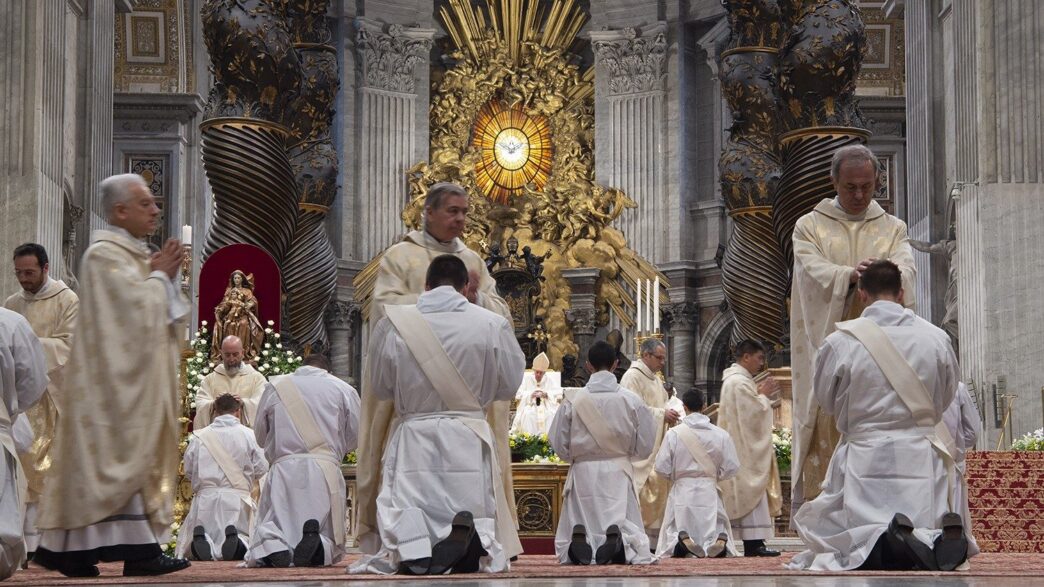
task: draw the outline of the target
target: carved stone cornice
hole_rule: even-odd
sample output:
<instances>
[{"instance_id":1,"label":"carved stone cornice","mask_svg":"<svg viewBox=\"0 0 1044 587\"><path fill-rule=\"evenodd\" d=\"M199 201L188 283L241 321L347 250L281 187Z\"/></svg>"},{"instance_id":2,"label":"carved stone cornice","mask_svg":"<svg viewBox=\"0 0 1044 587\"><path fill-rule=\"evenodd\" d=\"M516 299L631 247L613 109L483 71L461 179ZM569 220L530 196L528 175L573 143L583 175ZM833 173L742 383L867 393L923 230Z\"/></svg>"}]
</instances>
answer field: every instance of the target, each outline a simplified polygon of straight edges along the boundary
<instances>
[{"instance_id":1,"label":"carved stone cornice","mask_svg":"<svg viewBox=\"0 0 1044 587\"><path fill-rule=\"evenodd\" d=\"M351 330L361 315L361 308L355 301L335 301L329 303L326 310L326 323L331 330Z\"/></svg>"},{"instance_id":2,"label":"carved stone cornice","mask_svg":"<svg viewBox=\"0 0 1044 587\"><path fill-rule=\"evenodd\" d=\"M574 308L565 311L565 316L567 321L571 326L574 335L585 335L594 336L597 324L597 313L595 309L591 308Z\"/></svg>"},{"instance_id":3,"label":"carved stone cornice","mask_svg":"<svg viewBox=\"0 0 1044 587\"><path fill-rule=\"evenodd\" d=\"M699 317L699 304L693 301L666 304L661 310L663 322L667 329L673 332L692 332L698 323Z\"/></svg>"},{"instance_id":4,"label":"carved stone cornice","mask_svg":"<svg viewBox=\"0 0 1044 587\"><path fill-rule=\"evenodd\" d=\"M414 70L415 66L428 61L434 35L434 29L415 28L398 25L385 26L375 21L360 18L355 21L357 32L356 41L365 87L389 91L407 93L416 93Z\"/></svg>"},{"instance_id":5,"label":"carved stone cornice","mask_svg":"<svg viewBox=\"0 0 1044 587\"><path fill-rule=\"evenodd\" d=\"M664 90L665 69L664 64L667 50L666 23L659 23L651 29L640 33L634 28L606 31L592 31L591 36L597 62L606 69L608 76L608 87L610 95L619 95Z\"/></svg>"}]
</instances>

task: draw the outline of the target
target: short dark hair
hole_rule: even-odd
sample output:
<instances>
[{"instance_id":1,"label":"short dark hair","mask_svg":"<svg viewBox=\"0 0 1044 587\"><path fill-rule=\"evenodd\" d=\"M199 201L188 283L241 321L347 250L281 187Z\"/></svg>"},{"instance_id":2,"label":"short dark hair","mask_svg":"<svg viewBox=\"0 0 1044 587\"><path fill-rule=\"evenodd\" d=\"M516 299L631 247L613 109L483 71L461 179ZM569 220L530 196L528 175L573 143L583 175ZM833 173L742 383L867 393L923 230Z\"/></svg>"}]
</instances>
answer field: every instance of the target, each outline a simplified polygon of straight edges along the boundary
<instances>
[{"instance_id":1,"label":"short dark hair","mask_svg":"<svg viewBox=\"0 0 1044 587\"><path fill-rule=\"evenodd\" d=\"M693 388L682 395L681 400L686 409L694 413L702 412L702 411L706 404L705 395L704 390L697 388Z\"/></svg>"},{"instance_id":2,"label":"short dark hair","mask_svg":"<svg viewBox=\"0 0 1044 587\"><path fill-rule=\"evenodd\" d=\"M436 257L432 260L427 270L425 281L426 286L430 289L446 285L450 285L459 292L468 284L469 279L467 267L461 259L451 254L444 254Z\"/></svg>"},{"instance_id":3,"label":"short dark hair","mask_svg":"<svg viewBox=\"0 0 1044 587\"><path fill-rule=\"evenodd\" d=\"M319 368L328 371L330 370L330 363L326 356L319 352L313 352L304 357L302 364L305 366L309 366Z\"/></svg>"},{"instance_id":4,"label":"short dark hair","mask_svg":"<svg viewBox=\"0 0 1044 587\"><path fill-rule=\"evenodd\" d=\"M215 399L213 411L215 415L224 415L233 413L242 406L242 402L232 395L227 393L219 396Z\"/></svg>"},{"instance_id":5,"label":"short dark hair","mask_svg":"<svg viewBox=\"0 0 1044 587\"><path fill-rule=\"evenodd\" d=\"M49 261L47 253L44 247L36 243L30 243L25 243L15 248L13 256L13 260L24 256L35 256L41 269L42 269L47 265Z\"/></svg>"},{"instance_id":6,"label":"short dark hair","mask_svg":"<svg viewBox=\"0 0 1044 587\"><path fill-rule=\"evenodd\" d=\"M591 347L588 352L588 362L597 370L606 370L610 369L617 358L617 353L615 348L607 342L603 341L597 341Z\"/></svg>"},{"instance_id":7,"label":"short dark hair","mask_svg":"<svg viewBox=\"0 0 1044 587\"><path fill-rule=\"evenodd\" d=\"M745 339L736 344L734 355L736 359L742 358L744 356L750 354L754 354L758 352L767 352L765 346L762 342L752 339Z\"/></svg>"},{"instance_id":8,"label":"short dark hair","mask_svg":"<svg viewBox=\"0 0 1044 587\"><path fill-rule=\"evenodd\" d=\"M870 264L859 278L859 288L874 298L883 294L898 297L902 287L902 275L898 265L888 260L877 260Z\"/></svg>"}]
</instances>

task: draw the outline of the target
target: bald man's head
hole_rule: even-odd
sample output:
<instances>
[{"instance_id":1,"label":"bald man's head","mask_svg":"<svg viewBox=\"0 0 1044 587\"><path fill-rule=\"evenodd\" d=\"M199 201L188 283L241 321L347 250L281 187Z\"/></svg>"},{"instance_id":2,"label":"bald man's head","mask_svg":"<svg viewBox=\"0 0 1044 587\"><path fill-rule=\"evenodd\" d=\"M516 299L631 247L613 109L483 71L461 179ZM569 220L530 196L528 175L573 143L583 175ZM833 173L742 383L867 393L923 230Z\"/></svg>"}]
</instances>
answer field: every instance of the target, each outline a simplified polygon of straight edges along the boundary
<instances>
[{"instance_id":1,"label":"bald man's head","mask_svg":"<svg viewBox=\"0 0 1044 587\"><path fill-rule=\"evenodd\" d=\"M221 345L221 354L222 360L225 370L228 375L233 375L238 371L242 364L243 356L243 345L241 339L233 334L223 339Z\"/></svg>"}]
</instances>

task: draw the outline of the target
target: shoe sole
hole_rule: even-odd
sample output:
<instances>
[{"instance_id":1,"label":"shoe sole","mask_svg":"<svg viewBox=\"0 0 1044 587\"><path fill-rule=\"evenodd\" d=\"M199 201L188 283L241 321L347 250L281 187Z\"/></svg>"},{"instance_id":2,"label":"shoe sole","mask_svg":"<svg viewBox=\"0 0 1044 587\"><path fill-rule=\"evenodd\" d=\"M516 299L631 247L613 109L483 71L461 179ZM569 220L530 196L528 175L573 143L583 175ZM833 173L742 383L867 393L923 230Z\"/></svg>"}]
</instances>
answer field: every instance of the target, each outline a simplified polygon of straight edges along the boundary
<instances>
[{"instance_id":1,"label":"shoe sole","mask_svg":"<svg viewBox=\"0 0 1044 587\"><path fill-rule=\"evenodd\" d=\"M928 546L923 544L912 534L913 526L909 518L901 514L896 514L887 530L896 540L906 556L923 570L934 571L938 570L938 566L935 560L936 556Z\"/></svg>"},{"instance_id":2,"label":"shoe sole","mask_svg":"<svg viewBox=\"0 0 1044 587\"><path fill-rule=\"evenodd\" d=\"M449 571L466 556L472 537L475 532L473 517L469 512L459 512L453 519L450 533L448 537L434 545L432 549L431 564L428 571L429 575L441 575Z\"/></svg>"},{"instance_id":3,"label":"shoe sole","mask_svg":"<svg viewBox=\"0 0 1044 587\"><path fill-rule=\"evenodd\" d=\"M206 539L205 532L198 532L194 529L193 538L190 548L198 561L213 561L213 554L209 544ZM199 527L201 531L203 529Z\"/></svg>"},{"instance_id":4,"label":"shoe sole","mask_svg":"<svg viewBox=\"0 0 1044 587\"><path fill-rule=\"evenodd\" d=\"M301 540L294 549L293 554L293 565L296 567L305 567L324 566L321 564L315 564L316 555L322 548L322 544L319 533L319 526L317 521L313 520L308 520L304 525L304 534Z\"/></svg>"},{"instance_id":5,"label":"shoe sole","mask_svg":"<svg viewBox=\"0 0 1044 587\"><path fill-rule=\"evenodd\" d=\"M236 556L241 542L237 530L233 525L228 525L225 530L225 540L221 547L222 560L228 561L235 560L241 560L241 558Z\"/></svg>"},{"instance_id":6,"label":"shoe sole","mask_svg":"<svg viewBox=\"0 0 1044 587\"><path fill-rule=\"evenodd\" d=\"M606 565L619 560L623 550L623 546L622 537L618 527L614 525L607 528L606 542L597 549L595 556L595 562L599 565Z\"/></svg>"},{"instance_id":7,"label":"shoe sole","mask_svg":"<svg viewBox=\"0 0 1044 587\"><path fill-rule=\"evenodd\" d=\"M963 522L958 514L950 513L944 515L942 520L943 532L935 543L934 553L938 569L942 571L953 571L964 562L967 558L969 544L964 534Z\"/></svg>"}]
</instances>

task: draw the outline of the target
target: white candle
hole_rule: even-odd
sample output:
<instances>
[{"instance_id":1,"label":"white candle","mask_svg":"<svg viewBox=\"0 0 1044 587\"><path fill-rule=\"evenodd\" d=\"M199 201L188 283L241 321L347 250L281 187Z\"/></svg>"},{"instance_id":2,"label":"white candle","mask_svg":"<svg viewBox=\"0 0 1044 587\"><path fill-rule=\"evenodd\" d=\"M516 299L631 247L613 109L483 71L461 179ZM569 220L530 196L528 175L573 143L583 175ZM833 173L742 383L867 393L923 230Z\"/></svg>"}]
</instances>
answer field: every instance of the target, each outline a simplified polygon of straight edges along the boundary
<instances>
[{"instance_id":1,"label":"white candle","mask_svg":"<svg viewBox=\"0 0 1044 587\"><path fill-rule=\"evenodd\" d=\"M654 331L658 333L660 326L659 297L659 281L658 276L655 279L655 284L653 290L654 309L653 313L654 317Z\"/></svg>"},{"instance_id":2,"label":"white candle","mask_svg":"<svg viewBox=\"0 0 1044 587\"><path fill-rule=\"evenodd\" d=\"M189 225L183 225L181 233L181 239L182 245L187 245L191 246L192 242L192 227Z\"/></svg>"},{"instance_id":3,"label":"white candle","mask_svg":"<svg viewBox=\"0 0 1044 587\"><path fill-rule=\"evenodd\" d=\"M646 280L646 320L645 322L647 331L652 332L653 323L652 318L652 284L651 280Z\"/></svg>"},{"instance_id":4,"label":"white candle","mask_svg":"<svg viewBox=\"0 0 1044 587\"><path fill-rule=\"evenodd\" d=\"M636 325L636 331L639 337L642 330L642 281L640 278L637 282L637 292L636 296L637 300L637 309L636 316L637 320Z\"/></svg>"}]
</instances>

